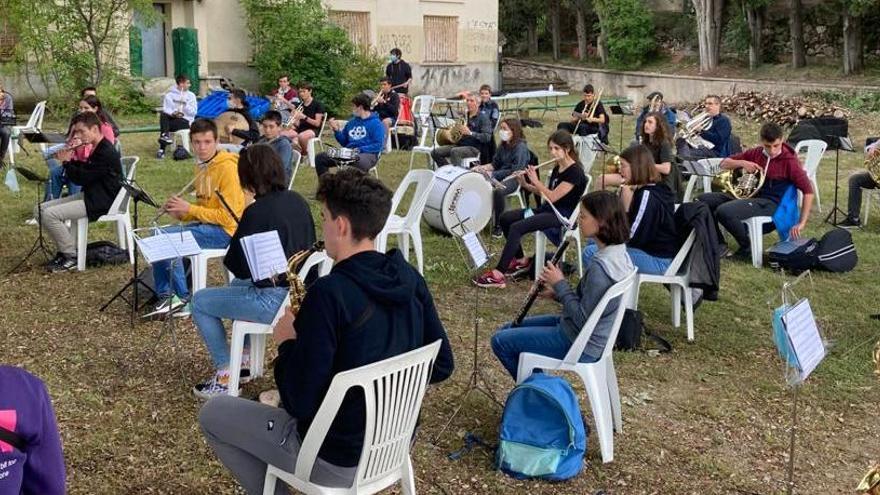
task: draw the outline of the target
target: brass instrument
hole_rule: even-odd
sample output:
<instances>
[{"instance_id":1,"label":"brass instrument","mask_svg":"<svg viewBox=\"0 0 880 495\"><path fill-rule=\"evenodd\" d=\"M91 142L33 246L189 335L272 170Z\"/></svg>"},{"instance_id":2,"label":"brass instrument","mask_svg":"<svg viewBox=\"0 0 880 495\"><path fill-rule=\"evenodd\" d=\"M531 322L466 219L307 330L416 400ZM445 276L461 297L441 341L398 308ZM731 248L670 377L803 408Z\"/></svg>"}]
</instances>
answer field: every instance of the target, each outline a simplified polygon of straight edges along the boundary
<instances>
[{"instance_id":1,"label":"brass instrument","mask_svg":"<svg viewBox=\"0 0 880 495\"><path fill-rule=\"evenodd\" d=\"M880 153L870 153L866 158L864 162L864 166L867 171L871 177L875 182L880 182Z\"/></svg>"},{"instance_id":2,"label":"brass instrument","mask_svg":"<svg viewBox=\"0 0 880 495\"><path fill-rule=\"evenodd\" d=\"M303 300L306 294L306 288L304 282L299 276L298 271L303 263L311 254L324 249L324 245L323 241L318 241L309 249L296 252L287 260L287 278L289 285L290 310L293 315L296 316L301 306Z\"/></svg>"},{"instance_id":3,"label":"brass instrument","mask_svg":"<svg viewBox=\"0 0 880 495\"><path fill-rule=\"evenodd\" d=\"M225 111L213 120L217 126L219 137L219 142L225 144L234 144L239 145L243 143L244 139L231 134L231 130L240 130L247 131L249 126L245 118L240 113L232 111ZM230 131L227 131L227 127L231 127Z\"/></svg>"},{"instance_id":4,"label":"brass instrument","mask_svg":"<svg viewBox=\"0 0 880 495\"><path fill-rule=\"evenodd\" d=\"M601 98L604 88L600 88L589 108L588 115L587 119L592 119L595 117L595 113L600 102ZM583 119L579 118L573 131L571 135L576 135L579 127Z\"/></svg>"},{"instance_id":5,"label":"brass instrument","mask_svg":"<svg viewBox=\"0 0 880 495\"><path fill-rule=\"evenodd\" d=\"M755 172L746 172L743 168L732 170L725 170L716 176L715 180L719 185L722 191L730 194L738 199L746 199L754 197L762 187L766 177L766 167L769 165L770 157L768 156L765 168L758 167Z\"/></svg>"},{"instance_id":6,"label":"brass instrument","mask_svg":"<svg viewBox=\"0 0 880 495\"><path fill-rule=\"evenodd\" d=\"M438 145L456 145L465 134L464 133L463 128L467 128L466 119L460 118L456 123L449 127L438 130L436 141Z\"/></svg>"},{"instance_id":7,"label":"brass instrument","mask_svg":"<svg viewBox=\"0 0 880 495\"><path fill-rule=\"evenodd\" d=\"M704 111L698 114L683 124L676 134L676 138L684 139L688 144L695 148L705 148L712 149L715 145L700 136L704 132L708 130L712 127L713 120L713 116Z\"/></svg>"},{"instance_id":8,"label":"brass instrument","mask_svg":"<svg viewBox=\"0 0 880 495\"><path fill-rule=\"evenodd\" d=\"M295 119L295 115L303 112L304 106L301 102L289 115L287 119L282 122L282 128L289 128L293 127L296 123Z\"/></svg>"},{"instance_id":9,"label":"brass instrument","mask_svg":"<svg viewBox=\"0 0 880 495\"><path fill-rule=\"evenodd\" d=\"M606 162L604 168L604 174L620 174L620 167L621 167L619 155L615 155L609 158Z\"/></svg>"},{"instance_id":10,"label":"brass instrument","mask_svg":"<svg viewBox=\"0 0 880 495\"><path fill-rule=\"evenodd\" d=\"M659 112L662 107L662 100L659 94L652 98L648 107L648 112L650 113Z\"/></svg>"},{"instance_id":11,"label":"brass instrument","mask_svg":"<svg viewBox=\"0 0 880 495\"><path fill-rule=\"evenodd\" d=\"M384 97L380 87L379 91L376 91L376 95L371 101L370 108L371 110L375 108L379 103L379 100L383 98Z\"/></svg>"}]
</instances>

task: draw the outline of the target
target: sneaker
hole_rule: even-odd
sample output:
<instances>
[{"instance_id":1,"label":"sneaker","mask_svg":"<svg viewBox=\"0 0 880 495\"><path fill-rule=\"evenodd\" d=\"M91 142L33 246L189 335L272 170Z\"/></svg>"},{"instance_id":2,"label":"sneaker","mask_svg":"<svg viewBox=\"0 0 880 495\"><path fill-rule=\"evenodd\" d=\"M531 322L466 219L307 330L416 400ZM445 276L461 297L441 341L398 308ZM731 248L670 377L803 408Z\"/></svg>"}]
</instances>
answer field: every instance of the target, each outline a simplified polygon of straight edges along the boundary
<instances>
[{"instance_id":1,"label":"sneaker","mask_svg":"<svg viewBox=\"0 0 880 495\"><path fill-rule=\"evenodd\" d=\"M156 154L156 158L159 159L164 159L166 153L164 148L159 148Z\"/></svg>"},{"instance_id":2,"label":"sneaker","mask_svg":"<svg viewBox=\"0 0 880 495\"><path fill-rule=\"evenodd\" d=\"M144 315L145 318L159 315L163 315L182 307L185 303L177 296L175 295L170 298L164 297L161 302L157 305L153 311Z\"/></svg>"},{"instance_id":3,"label":"sneaker","mask_svg":"<svg viewBox=\"0 0 880 495\"><path fill-rule=\"evenodd\" d=\"M855 218L848 216L836 224L836 226L841 228L848 229L853 229L862 227L861 226L859 218Z\"/></svg>"},{"instance_id":4,"label":"sneaker","mask_svg":"<svg viewBox=\"0 0 880 495\"><path fill-rule=\"evenodd\" d=\"M48 268L58 263L63 255L62 253L58 252L53 258L43 264L44 267Z\"/></svg>"},{"instance_id":5,"label":"sneaker","mask_svg":"<svg viewBox=\"0 0 880 495\"><path fill-rule=\"evenodd\" d=\"M503 231L501 227L499 226L493 226L491 234L493 238L497 238L499 239L503 237Z\"/></svg>"},{"instance_id":6,"label":"sneaker","mask_svg":"<svg viewBox=\"0 0 880 495\"><path fill-rule=\"evenodd\" d=\"M185 318L191 316L191 302L187 302L179 307L171 310L172 316L178 318Z\"/></svg>"},{"instance_id":7,"label":"sneaker","mask_svg":"<svg viewBox=\"0 0 880 495\"><path fill-rule=\"evenodd\" d=\"M48 270L52 273L56 273L69 271L73 270L77 268L77 260L75 256L69 256L62 253L55 262L47 266Z\"/></svg>"},{"instance_id":8,"label":"sneaker","mask_svg":"<svg viewBox=\"0 0 880 495\"><path fill-rule=\"evenodd\" d=\"M228 391L228 385L229 377L228 372L221 373L219 372L203 383L195 385L192 390L195 396L201 399L208 400L216 396L227 395Z\"/></svg>"},{"instance_id":9,"label":"sneaker","mask_svg":"<svg viewBox=\"0 0 880 495\"><path fill-rule=\"evenodd\" d=\"M24 222L26 224L24 225L35 226L38 224L38 220L34 217L29 219Z\"/></svg>"},{"instance_id":10,"label":"sneaker","mask_svg":"<svg viewBox=\"0 0 880 495\"><path fill-rule=\"evenodd\" d=\"M472 282L479 287L488 288L506 288L505 278L503 274L500 278L496 276L492 270L491 270L476 278Z\"/></svg>"},{"instance_id":11,"label":"sneaker","mask_svg":"<svg viewBox=\"0 0 880 495\"><path fill-rule=\"evenodd\" d=\"M173 144L173 140L170 134L171 133L161 133L158 141L161 147L164 147L165 145L169 145Z\"/></svg>"},{"instance_id":12,"label":"sneaker","mask_svg":"<svg viewBox=\"0 0 880 495\"><path fill-rule=\"evenodd\" d=\"M508 273L512 273L524 269L529 269L531 266L531 260L527 258L523 260L515 258L508 264L507 271Z\"/></svg>"}]
</instances>

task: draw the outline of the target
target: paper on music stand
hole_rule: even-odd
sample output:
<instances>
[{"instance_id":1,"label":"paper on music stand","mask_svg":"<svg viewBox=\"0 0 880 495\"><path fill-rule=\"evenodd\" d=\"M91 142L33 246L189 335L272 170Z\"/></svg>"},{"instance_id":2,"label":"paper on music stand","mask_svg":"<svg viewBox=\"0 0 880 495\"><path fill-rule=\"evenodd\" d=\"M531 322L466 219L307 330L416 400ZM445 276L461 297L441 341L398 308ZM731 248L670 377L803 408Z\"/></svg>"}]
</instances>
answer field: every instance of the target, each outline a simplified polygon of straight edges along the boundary
<instances>
[{"instance_id":1,"label":"paper on music stand","mask_svg":"<svg viewBox=\"0 0 880 495\"><path fill-rule=\"evenodd\" d=\"M797 368L800 381L804 381L823 359L826 352L809 302L806 298L801 300L785 312L782 316L789 342L797 360Z\"/></svg>"},{"instance_id":2,"label":"paper on music stand","mask_svg":"<svg viewBox=\"0 0 880 495\"><path fill-rule=\"evenodd\" d=\"M720 173L720 163L715 165L707 159L700 159L702 160L688 161L683 161L679 166L684 172L692 175L713 177Z\"/></svg>"},{"instance_id":3,"label":"paper on music stand","mask_svg":"<svg viewBox=\"0 0 880 495\"><path fill-rule=\"evenodd\" d=\"M20 186L18 182L17 176L15 172L15 168L11 167L7 170L4 182L11 192L16 193L20 192Z\"/></svg>"},{"instance_id":4,"label":"paper on music stand","mask_svg":"<svg viewBox=\"0 0 880 495\"><path fill-rule=\"evenodd\" d=\"M553 204L546 196L542 194L542 198L547 202L553 211L557 218L565 229L566 230L572 230L572 224L569 219L561 215L561 213L557 210Z\"/></svg>"},{"instance_id":5,"label":"paper on music stand","mask_svg":"<svg viewBox=\"0 0 880 495\"><path fill-rule=\"evenodd\" d=\"M193 236L192 232L186 230L177 232L165 233L160 231L154 235L147 237L143 237L135 236L135 241L138 246L140 251L148 263L152 264L159 261L174 259L185 256L193 256L201 253L201 249Z\"/></svg>"},{"instance_id":6,"label":"paper on music stand","mask_svg":"<svg viewBox=\"0 0 880 495\"><path fill-rule=\"evenodd\" d=\"M489 260L488 254L479 237L475 232L466 232L461 238L470 257L474 269L481 267Z\"/></svg>"},{"instance_id":7,"label":"paper on music stand","mask_svg":"<svg viewBox=\"0 0 880 495\"><path fill-rule=\"evenodd\" d=\"M252 278L254 282L271 278L276 274L287 273L287 262L277 229L247 236L240 239Z\"/></svg>"}]
</instances>

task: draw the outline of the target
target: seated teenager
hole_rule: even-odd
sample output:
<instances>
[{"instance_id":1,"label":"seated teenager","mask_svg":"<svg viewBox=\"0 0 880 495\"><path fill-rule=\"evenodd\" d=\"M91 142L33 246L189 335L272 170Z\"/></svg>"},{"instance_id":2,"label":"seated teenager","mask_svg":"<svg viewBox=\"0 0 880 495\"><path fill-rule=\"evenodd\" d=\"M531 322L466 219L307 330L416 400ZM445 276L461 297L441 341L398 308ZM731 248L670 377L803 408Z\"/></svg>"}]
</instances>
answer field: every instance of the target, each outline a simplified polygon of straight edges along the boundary
<instances>
[{"instance_id":1,"label":"seated teenager","mask_svg":"<svg viewBox=\"0 0 880 495\"><path fill-rule=\"evenodd\" d=\"M175 77L176 85L172 87L164 97L162 109L160 116L160 125L159 148L157 152L157 158L162 159L165 155L165 148L173 142L171 133L189 128L195 118L197 111L197 100L195 94L189 90L191 84L188 77L182 74Z\"/></svg>"},{"instance_id":2,"label":"seated teenager","mask_svg":"<svg viewBox=\"0 0 880 495\"><path fill-rule=\"evenodd\" d=\"M94 149L91 145L79 143L72 137L72 123L68 130L68 140L66 144L49 147L44 153L49 171L49 176L43 201L60 198L65 184L69 194L76 194L81 190L81 186L71 181L69 177L65 174L64 170L56 156L56 152L69 146L74 148L73 156L75 160L86 161ZM87 95L79 100L78 113L91 112L97 114L101 122L100 128L103 137L112 145L116 145L116 137L111 123L103 109L101 102L95 96Z\"/></svg>"},{"instance_id":3,"label":"seated teenager","mask_svg":"<svg viewBox=\"0 0 880 495\"><path fill-rule=\"evenodd\" d=\"M456 144L438 146L430 153L437 166L452 165L460 165L463 159L479 157L484 154L493 138L493 130L491 122L487 116L479 111L479 102L478 97L470 93L466 97L467 112L466 117L466 125L461 128L462 136Z\"/></svg>"},{"instance_id":4,"label":"seated teenager","mask_svg":"<svg viewBox=\"0 0 880 495\"><path fill-rule=\"evenodd\" d=\"M237 170L238 154L218 150L218 132L215 122L205 119L196 119L190 129L190 138L196 161L193 172L196 178L194 185L197 201L192 204L180 196L173 196L166 201L163 208L175 220L187 223L162 228L162 232L168 233L190 231L201 249L222 249L227 247L237 227L235 220L221 202L215 191L220 192L237 217L241 217L245 201ZM173 310L177 316L189 315L189 292L182 262L179 258L173 262L173 272L169 274L170 259L153 263L152 267L156 293L161 303L148 316L165 314Z\"/></svg>"},{"instance_id":5,"label":"seated teenager","mask_svg":"<svg viewBox=\"0 0 880 495\"><path fill-rule=\"evenodd\" d=\"M495 129L500 117L500 110L498 104L491 99L492 95L491 85L483 84L479 89L480 102L479 107L480 112L488 117L492 125L493 130Z\"/></svg>"},{"instance_id":6,"label":"seated teenager","mask_svg":"<svg viewBox=\"0 0 880 495\"><path fill-rule=\"evenodd\" d=\"M499 125L499 136L502 143L497 149L491 163L473 167L472 170L491 175L495 180L502 181L504 189L493 189L493 235L499 238L502 234L500 219L506 208L506 197L518 189L519 184L514 177L510 177L511 173L525 169L530 159L530 155L527 144L524 138L522 127L519 118L509 118L502 121Z\"/></svg>"},{"instance_id":7,"label":"seated teenager","mask_svg":"<svg viewBox=\"0 0 880 495\"><path fill-rule=\"evenodd\" d=\"M37 206L41 211L34 210L34 217L41 220L42 227L56 244L57 254L47 265L48 271L59 272L75 269L77 265L77 252L75 239L66 222L70 221L74 225L81 218L86 218L90 221L94 221L108 212L121 187L121 166L120 155L113 145L105 139L101 129L102 122L95 112L84 112L73 118L72 125L72 134L75 141L92 147L91 155L84 161L77 160L70 148L56 152L56 158L62 162L64 173L72 181L82 186L82 191L63 198L44 202Z\"/></svg>"},{"instance_id":8,"label":"seated teenager","mask_svg":"<svg viewBox=\"0 0 880 495\"><path fill-rule=\"evenodd\" d=\"M493 352L514 380L516 380L520 352L531 352L559 359L564 358L596 306L611 286L629 276L635 269L628 254L625 244L629 238L629 231L624 209L616 195L606 191L593 191L582 198L578 218L578 227L585 238L590 238L597 248L596 253L586 265L583 277L574 291L559 268L548 262L540 276L545 288L541 296L554 299L562 305L561 315L544 315L525 318L521 327L513 327L508 322L496 332L491 341ZM615 313L622 302L619 296L607 305L596 326L580 358L579 362L596 362L602 355L611 331Z\"/></svg>"},{"instance_id":9,"label":"seated teenager","mask_svg":"<svg viewBox=\"0 0 880 495\"><path fill-rule=\"evenodd\" d=\"M583 89L583 99L575 107L571 114L570 122L562 122L557 125L557 130L565 130L572 134L576 132L578 136L584 136L596 134L602 142L607 143L607 138L609 130L609 118L603 104L599 102L592 117L590 116L589 111L596 97L594 87L590 84L586 84Z\"/></svg>"},{"instance_id":10,"label":"seated teenager","mask_svg":"<svg viewBox=\"0 0 880 495\"><path fill-rule=\"evenodd\" d=\"M363 171L369 171L378 161L379 156L385 145L385 129L375 112L369 111L370 98L362 93L352 98L352 117L342 128L338 120L330 119L329 124L334 133L335 138L342 147L355 149L359 152L357 161L349 164ZM324 152L316 156L315 163L318 176L322 176L331 168L340 165Z\"/></svg>"},{"instance_id":11,"label":"seated teenager","mask_svg":"<svg viewBox=\"0 0 880 495\"><path fill-rule=\"evenodd\" d=\"M732 149L732 126L729 117L722 113L722 106L720 97L711 94L704 99L705 110L711 118L711 126L698 135L710 143L712 147L694 146L683 138L677 138L676 143L677 153L680 158L691 160L706 158L725 158L731 155Z\"/></svg>"},{"instance_id":12,"label":"seated teenager","mask_svg":"<svg viewBox=\"0 0 880 495\"><path fill-rule=\"evenodd\" d=\"M665 272L678 250L679 244L674 216L675 208L675 199L671 190L661 179L648 148L642 145L637 145L629 148L620 154L620 166L623 179L620 189L620 200L627 213L630 230L630 239L627 244L629 255L640 273L653 274L661 274ZM599 248L595 245L588 245L583 251L583 259L585 266Z\"/></svg>"},{"instance_id":13,"label":"seated teenager","mask_svg":"<svg viewBox=\"0 0 880 495\"><path fill-rule=\"evenodd\" d=\"M248 126L248 130L237 129L233 129L230 124L225 130L225 134L234 136L243 140L240 146L245 146L259 139L259 128L253 119L250 114L249 107L246 97L246 93L240 89L234 89L229 92L227 99L227 106L228 110L239 114L244 118Z\"/></svg>"},{"instance_id":14,"label":"seated teenager","mask_svg":"<svg viewBox=\"0 0 880 495\"><path fill-rule=\"evenodd\" d=\"M116 138L118 138L120 134L119 127L109 109L102 106L102 110L104 117L113 129L113 133ZM81 90L80 95L81 100L88 96L93 96L98 98L97 89L93 86L87 86ZM71 114L71 118L78 113L78 111Z\"/></svg>"},{"instance_id":15,"label":"seated teenager","mask_svg":"<svg viewBox=\"0 0 880 495\"><path fill-rule=\"evenodd\" d=\"M18 437L20 445L13 445L0 439L0 493L7 495L62 495L66 494L65 479L65 465L61 441L50 396L44 383L38 378L21 368L0 365L0 434L4 429Z\"/></svg>"},{"instance_id":16,"label":"seated teenager","mask_svg":"<svg viewBox=\"0 0 880 495\"><path fill-rule=\"evenodd\" d=\"M288 75L284 74L279 77L278 81L279 87L272 90L267 97L273 104L273 110L278 111L282 116L282 120L285 121L289 118L291 113L299 102L298 94L295 88L292 87Z\"/></svg>"},{"instance_id":17,"label":"seated teenager","mask_svg":"<svg viewBox=\"0 0 880 495\"><path fill-rule=\"evenodd\" d=\"M797 239L807 224L814 196L812 185L792 148L783 141L783 131L777 124L765 123L760 130L761 145L725 159L721 164L721 168L725 170L742 169L747 172L755 172L758 168L763 169L766 175L764 185L753 198L745 199L736 199L728 193L704 193L696 199L708 204L718 222L733 236L740 248L733 255L744 261L751 261L750 241L748 230L743 220L756 216L772 216L789 186L794 186L804 195L798 221L787 233L791 239Z\"/></svg>"},{"instance_id":18,"label":"seated teenager","mask_svg":"<svg viewBox=\"0 0 880 495\"><path fill-rule=\"evenodd\" d=\"M307 152L308 141L312 138L316 137L321 130L327 112L322 104L313 97L313 86L309 83L301 81L298 85L298 94L301 101L302 110L292 114L293 125L293 129L282 131L282 134L288 137L299 149L303 153Z\"/></svg>"},{"instance_id":19,"label":"seated teenager","mask_svg":"<svg viewBox=\"0 0 880 495\"><path fill-rule=\"evenodd\" d=\"M397 120L400 108L400 98L397 92L391 90L391 83L389 78L384 77L380 79L380 93L377 97L375 106L373 109L377 114L387 130L391 128Z\"/></svg>"},{"instance_id":20,"label":"seated teenager","mask_svg":"<svg viewBox=\"0 0 880 495\"><path fill-rule=\"evenodd\" d=\"M848 181L848 209L847 216L836 225L840 227L849 229L861 226L860 216L862 197L862 189L876 189L879 185L868 171L863 170L852 174ZM865 147L866 158L871 159L877 159L880 155L880 139Z\"/></svg>"},{"instance_id":21,"label":"seated teenager","mask_svg":"<svg viewBox=\"0 0 880 495\"><path fill-rule=\"evenodd\" d=\"M282 127L282 116L280 112L274 110L270 110L265 113L261 119L260 123L263 133L256 142L261 143L269 144L278 156L284 170L286 183L289 183L293 172L292 147L290 140L285 136L281 135Z\"/></svg>"},{"instance_id":22,"label":"seated teenager","mask_svg":"<svg viewBox=\"0 0 880 495\"><path fill-rule=\"evenodd\" d=\"M347 168L321 177L316 196L321 205L322 227L327 253L336 262L330 274L315 281L308 290L296 317L289 313L274 328L274 339L279 346L273 374L280 393L282 407L273 407L238 397L222 396L211 399L200 411L199 422L208 444L249 495L262 495L267 463L293 471L301 445L336 374L399 355L437 341L442 341L431 375L432 384L444 380L453 372L453 355L444 329L425 281L396 248L387 254L375 251L374 237L381 231L391 207L392 193L381 182L358 170ZM356 473L365 435L365 400L361 389L353 389L344 398L319 453L312 479L329 486L350 487ZM280 483L275 494L288 493Z\"/></svg>"},{"instance_id":23,"label":"seated teenager","mask_svg":"<svg viewBox=\"0 0 880 495\"><path fill-rule=\"evenodd\" d=\"M244 210L224 260L224 266L236 276L227 287L212 287L201 289L193 295L192 308L193 321L203 338L216 370L215 374L205 382L195 386L193 390L196 396L206 398L227 393L230 353L222 319L271 324L289 291L289 284L285 275L254 282L239 239L260 232L278 231L286 259L298 251L310 248L315 243L315 229L308 203L298 193L288 190L282 167L277 155L268 144L257 144L244 149L239 153L238 174L242 189L254 195L255 201ZM242 363L242 374L249 378L249 352L246 346Z\"/></svg>"},{"instance_id":24,"label":"seated teenager","mask_svg":"<svg viewBox=\"0 0 880 495\"><path fill-rule=\"evenodd\" d=\"M683 187L681 173L677 166L673 164L675 160L671 132L662 114L654 112L647 115L644 119L643 126L639 135L639 142L649 149L662 182L666 184L674 194L677 200L683 193ZM599 180L599 184L604 184L605 187L612 186L617 186L623 183L623 179L620 173L604 174Z\"/></svg>"},{"instance_id":25,"label":"seated teenager","mask_svg":"<svg viewBox=\"0 0 880 495\"><path fill-rule=\"evenodd\" d=\"M1 83L0 85L0 115L6 118L12 118L15 116L14 109L13 96L6 92ZM0 163L5 163L6 157L12 134L12 125L0 125Z\"/></svg>"},{"instance_id":26,"label":"seated teenager","mask_svg":"<svg viewBox=\"0 0 880 495\"><path fill-rule=\"evenodd\" d=\"M648 114L657 112L661 114L662 118L666 121L670 129L675 129L677 122L677 116L674 110L664 101L662 92L654 91L645 96L649 104L642 107L641 111L636 120L635 135L635 140L638 141L641 135L641 129ZM652 102L654 105L652 109Z\"/></svg>"},{"instance_id":27,"label":"seated teenager","mask_svg":"<svg viewBox=\"0 0 880 495\"><path fill-rule=\"evenodd\" d=\"M586 188L587 180L577 155L571 135L565 131L555 131L548 140L549 153L556 162L546 186L539 180L534 166L528 166L523 173L518 173L516 178L521 188L547 199L536 209L523 209L505 212L500 219L501 226L506 242L496 267L474 279L474 283L481 287L506 288L506 276L529 268L530 264L521 247L522 237L533 232L561 228L561 223L547 201L551 203L565 217L571 216Z\"/></svg>"}]
</instances>

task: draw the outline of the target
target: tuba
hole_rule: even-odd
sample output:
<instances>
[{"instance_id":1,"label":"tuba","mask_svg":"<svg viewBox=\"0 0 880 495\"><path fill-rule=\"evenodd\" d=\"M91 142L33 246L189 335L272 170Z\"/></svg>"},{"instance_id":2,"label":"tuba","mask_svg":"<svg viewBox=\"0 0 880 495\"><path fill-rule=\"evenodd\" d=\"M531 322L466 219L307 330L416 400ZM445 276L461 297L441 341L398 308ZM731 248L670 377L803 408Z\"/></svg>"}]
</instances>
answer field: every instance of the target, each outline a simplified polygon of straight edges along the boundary
<instances>
[{"instance_id":1,"label":"tuba","mask_svg":"<svg viewBox=\"0 0 880 495\"><path fill-rule=\"evenodd\" d=\"M298 271L304 262L311 254L324 249L324 242L318 241L309 249L296 252L287 260L287 278L289 285L289 289L290 309L292 314L296 316L301 306L303 300L306 294L306 288L304 282L299 276Z\"/></svg>"},{"instance_id":2,"label":"tuba","mask_svg":"<svg viewBox=\"0 0 880 495\"><path fill-rule=\"evenodd\" d=\"M460 119L456 123L449 127L438 130L436 141L438 145L456 145L460 141L464 134L462 128L466 127L465 119Z\"/></svg>"},{"instance_id":3,"label":"tuba","mask_svg":"<svg viewBox=\"0 0 880 495\"><path fill-rule=\"evenodd\" d=\"M875 182L880 182L880 153L872 156L870 155L865 159L864 166L871 177Z\"/></svg>"},{"instance_id":4,"label":"tuba","mask_svg":"<svg viewBox=\"0 0 880 495\"><path fill-rule=\"evenodd\" d=\"M698 114L683 124L676 134L676 138L684 139L688 144L695 148L707 148L712 149L714 145L700 136L700 134L708 130L712 127L713 118L709 113L704 111Z\"/></svg>"}]
</instances>

